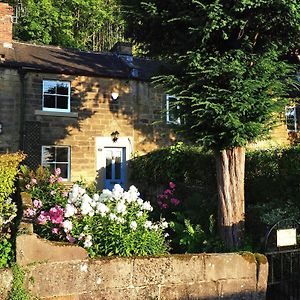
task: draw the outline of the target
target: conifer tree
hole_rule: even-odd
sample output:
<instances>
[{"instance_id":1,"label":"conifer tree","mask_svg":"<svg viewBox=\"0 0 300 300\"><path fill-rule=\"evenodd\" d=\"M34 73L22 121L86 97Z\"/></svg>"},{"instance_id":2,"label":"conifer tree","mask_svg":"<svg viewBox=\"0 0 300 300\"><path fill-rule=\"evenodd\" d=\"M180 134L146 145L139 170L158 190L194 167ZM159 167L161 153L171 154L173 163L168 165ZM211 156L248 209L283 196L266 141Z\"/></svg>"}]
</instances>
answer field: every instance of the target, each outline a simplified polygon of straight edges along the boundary
<instances>
[{"instance_id":1,"label":"conifer tree","mask_svg":"<svg viewBox=\"0 0 300 300\"><path fill-rule=\"evenodd\" d=\"M296 84L295 66L288 63L287 59L300 45L300 2L295 0L152 0L122 0L126 17L128 33L136 43L142 44L148 55L168 60L175 65L173 71L159 78L159 82L165 85L169 92L180 97L178 101L182 108L181 113L185 120L185 124L181 129L190 139L215 152L219 203L219 224L221 236L226 246L232 248L241 246L243 240L245 215L244 198L245 145L266 135L274 123L276 112L283 112L288 96L288 91Z\"/></svg>"}]
</instances>

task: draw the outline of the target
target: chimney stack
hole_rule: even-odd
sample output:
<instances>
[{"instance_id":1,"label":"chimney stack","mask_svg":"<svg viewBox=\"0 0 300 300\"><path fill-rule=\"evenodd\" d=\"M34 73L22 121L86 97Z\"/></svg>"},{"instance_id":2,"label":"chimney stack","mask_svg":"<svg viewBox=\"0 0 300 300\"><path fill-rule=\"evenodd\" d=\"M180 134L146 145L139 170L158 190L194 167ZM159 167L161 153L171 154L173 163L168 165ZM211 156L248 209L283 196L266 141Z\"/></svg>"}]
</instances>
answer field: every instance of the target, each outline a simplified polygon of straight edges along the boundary
<instances>
[{"instance_id":1,"label":"chimney stack","mask_svg":"<svg viewBox=\"0 0 300 300\"><path fill-rule=\"evenodd\" d=\"M13 11L13 7L11 6L7 3L0 2L0 45L1 45L6 48L12 48L12 25Z\"/></svg>"},{"instance_id":2,"label":"chimney stack","mask_svg":"<svg viewBox=\"0 0 300 300\"><path fill-rule=\"evenodd\" d=\"M115 53L119 55L128 56L132 56L132 44L127 42L117 42L112 48L110 51L110 52Z\"/></svg>"}]
</instances>

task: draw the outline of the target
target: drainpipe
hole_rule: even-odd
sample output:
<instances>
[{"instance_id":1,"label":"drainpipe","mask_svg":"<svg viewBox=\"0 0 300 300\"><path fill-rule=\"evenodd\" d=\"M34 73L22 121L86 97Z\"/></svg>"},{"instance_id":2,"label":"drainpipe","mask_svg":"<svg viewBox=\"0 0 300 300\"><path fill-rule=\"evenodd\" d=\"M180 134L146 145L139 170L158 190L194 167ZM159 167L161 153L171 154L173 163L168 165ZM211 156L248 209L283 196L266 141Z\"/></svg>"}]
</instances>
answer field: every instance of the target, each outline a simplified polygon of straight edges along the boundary
<instances>
[{"instance_id":1,"label":"drainpipe","mask_svg":"<svg viewBox=\"0 0 300 300\"><path fill-rule=\"evenodd\" d=\"M25 125L25 113L26 105L25 86L25 78L26 72L22 67L18 69L18 70L20 81L20 108L19 133L19 148L20 150L24 150L24 145Z\"/></svg>"}]
</instances>

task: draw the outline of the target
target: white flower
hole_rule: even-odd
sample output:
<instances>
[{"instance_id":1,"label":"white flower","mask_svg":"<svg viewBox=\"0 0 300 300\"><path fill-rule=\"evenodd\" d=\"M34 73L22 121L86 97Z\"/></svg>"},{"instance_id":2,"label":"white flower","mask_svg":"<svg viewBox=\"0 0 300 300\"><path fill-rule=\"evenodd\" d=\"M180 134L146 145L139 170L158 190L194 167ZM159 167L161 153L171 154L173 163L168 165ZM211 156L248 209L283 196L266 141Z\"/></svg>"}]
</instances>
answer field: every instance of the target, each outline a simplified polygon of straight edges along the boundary
<instances>
[{"instance_id":1,"label":"white flower","mask_svg":"<svg viewBox=\"0 0 300 300\"><path fill-rule=\"evenodd\" d=\"M122 185L116 184L115 184L113 189L112 192L112 196L116 199L118 200L122 198L124 189L120 186Z\"/></svg>"},{"instance_id":2,"label":"white flower","mask_svg":"<svg viewBox=\"0 0 300 300\"><path fill-rule=\"evenodd\" d=\"M84 247L87 248L91 247L92 245L92 236L91 235L87 235L84 242Z\"/></svg>"},{"instance_id":3,"label":"white flower","mask_svg":"<svg viewBox=\"0 0 300 300\"><path fill-rule=\"evenodd\" d=\"M132 230L136 230L137 229L137 225L136 221L132 221L129 226Z\"/></svg>"},{"instance_id":4,"label":"white flower","mask_svg":"<svg viewBox=\"0 0 300 300\"><path fill-rule=\"evenodd\" d=\"M164 219L166 218L162 218L160 223L160 227L163 229L169 228L168 227L168 222Z\"/></svg>"},{"instance_id":5,"label":"white flower","mask_svg":"<svg viewBox=\"0 0 300 300\"><path fill-rule=\"evenodd\" d=\"M169 233L165 233L164 236L167 237L169 236Z\"/></svg>"},{"instance_id":6,"label":"white flower","mask_svg":"<svg viewBox=\"0 0 300 300\"><path fill-rule=\"evenodd\" d=\"M119 202L116 207L116 212L121 214L125 214L126 212L126 206L123 202Z\"/></svg>"},{"instance_id":7,"label":"white flower","mask_svg":"<svg viewBox=\"0 0 300 300\"><path fill-rule=\"evenodd\" d=\"M93 209L90 204L91 200L91 198L86 194L81 198L83 198L82 200L81 207L80 207L82 215L89 215L93 214Z\"/></svg>"},{"instance_id":8,"label":"white flower","mask_svg":"<svg viewBox=\"0 0 300 300\"><path fill-rule=\"evenodd\" d=\"M108 213L109 212L109 208L103 203L102 204L101 202L97 204L96 208L96 212L100 214L102 215L100 216L105 216L107 212Z\"/></svg>"},{"instance_id":9,"label":"white flower","mask_svg":"<svg viewBox=\"0 0 300 300\"><path fill-rule=\"evenodd\" d=\"M90 203L91 207L95 208L97 204L96 200L95 202L94 199L91 199Z\"/></svg>"},{"instance_id":10,"label":"white flower","mask_svg":"<svg viewBox=\"0 0 300 300\"><path fill-rule=\"evenodd\" d=\"M77 213L77 209L76 208L73 204L67 204L65 208L65 215L63 215L67 218L72 216L76 214Z\"/></svg>"},{"instance_id":11,"label":"white flower","mask_svg":"<svg viewBox=\"0 0 300 300\"><path fill-rule=\"evenodd\" d=\"M134 202L138 199L140 194L135 186L131 185L128 191L129 192L124 192L123 195L123 199L128 203Z\"/></svg>"},{"instance_id":12,"label":"white flower","mask_svg":"<svg viewBox=\"0 0 300 300\"><path fill-rule=\"evenodd\" d=\"M160 228L159 227L156 223L155 225L152 225L151 229L155 231L156 231Z\"/></svg>"},{"instance_id":13,"label":"white flower","mask_svg":"<svg viewBox=\"0 0 300 300\"><path fill-rule=\"evenodd\" d=\"M141 217L143 215L143 211L139 211L136 215L138 216L136 217Z\"/></svg>"},{"instance_id":14,"label":"white flower","mask_svg":"<svg viewBox=\"0 0 300 300\"><path fill-rule=\"evenodd\" d=\"M147 201L143 203L141 207L144 211L145 210L152 211L153 209L153 208L150 203L151 202Z\"/></svg>"},{"instance_id":15,"label":"white flower","mask_svg":"<svg viewBox=\"0 0 300 300\"><path fill-rule=\"evenodd\" d=\"M116 221L119 225L120 223L123 224L125 223L125 219L120 217L118 217L117 216Z\"/></svg>"},{"instance_id":16,"label":"white flower","mask_svg":"<svg viewBox=\"0 0 300 300\"><path fill-rule=\"evenodd\" d=\"M70 232L72 230L73 226L72 222L69 220L65 220L63 223L63 227L65 232Z\"/></svg>"},{"instance_id":17,"label":"white flower","mask_svg":"<svg viewBox=\"0 0 300 300\"><path fill-rule=\"evenodd\" d=\"M144 225L144 226L146 229L150 229L152 225L152 222L150 221L146 221Z\"/></svg>"},{"instance_id":18,"label":"white flower","mask_svg":"<svg viewBox=\"0 0 300 300\"><path fill-rule=\"evenodd\" d=\"M112 221L117 219L117 216L115 214L111 213L109 215L109 219Z\"/></svg>"},{"instance_id":19,"label":"white flower","mask_svg":"<svg viewBox=\"0 0 300 300\"><path fill-rule=\"evenodd\" d=\"M79 237L78 235L78 240L82 240L85 236L85 234L84 233L80 233Z\"/></svg>"},{"instance_id":20,"label":"white flower","mask_svg":"<svg viewBox=\"0 0 300 300\"><path fill-rule=\"evenodd\" d=\"M138 205L142 206L144 202L143 201L141 198L138 198L137 201Z\"/></svg>"},{"instance_id":21,"label":"white flower","mask_svg":"<svg viewBox=\"0 0 300 300\"><path fill-rule=\"evenodd\" d=\"M77 184L74 184L70 193L69 192L69 197L68 201L69 203L73 203L77 205L79 205L81 201L81 196L85 194L86 191Z\"/></svg>"},{"instance_id":22,"label":"white flower","mask_svg":"<svg viewBox=\"0 0 300 300\"><path fill-rule=\"evenodd\" d=\"M97 194L94 194L93 196L93 200L96 202L98 202L100 198L101 197Z\"/></svg>"},{"instance_id":23,"label":"white flower","mask_svg":"<svg viewBox=\"0 0 300 300\"><path fill-rule=\"evenodd\" d=\"M109 190L108 189L104 189L100 195L99 198L99 202L106 202L106 201L111 199L112 197L112 192Z\"/></svg>"}]
</instances>

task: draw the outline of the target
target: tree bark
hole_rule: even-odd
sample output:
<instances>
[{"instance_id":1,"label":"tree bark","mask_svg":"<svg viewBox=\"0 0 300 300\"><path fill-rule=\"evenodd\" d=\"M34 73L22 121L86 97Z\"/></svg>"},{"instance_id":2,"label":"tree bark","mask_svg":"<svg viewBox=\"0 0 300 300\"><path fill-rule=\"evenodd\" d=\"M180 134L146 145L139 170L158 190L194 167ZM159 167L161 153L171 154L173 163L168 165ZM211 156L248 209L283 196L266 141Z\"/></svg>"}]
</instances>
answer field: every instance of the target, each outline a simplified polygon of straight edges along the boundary
<instances>
[{"instance_id":1,"label":"tree bark","mask_svg":"<svg viewBox=\"0 0 300 300\"><path fill-rule=\"evenodd\" d=\"M218 195L219 201L219 215L218 217L220 234L226 248L231 249L240 247L243 240L244 234L245 209L244 200L244 187L245 165L245 148L241 147L235 147L231 149L227 149L215 152L217 176Z\"/></svg>"}]
</instances>

